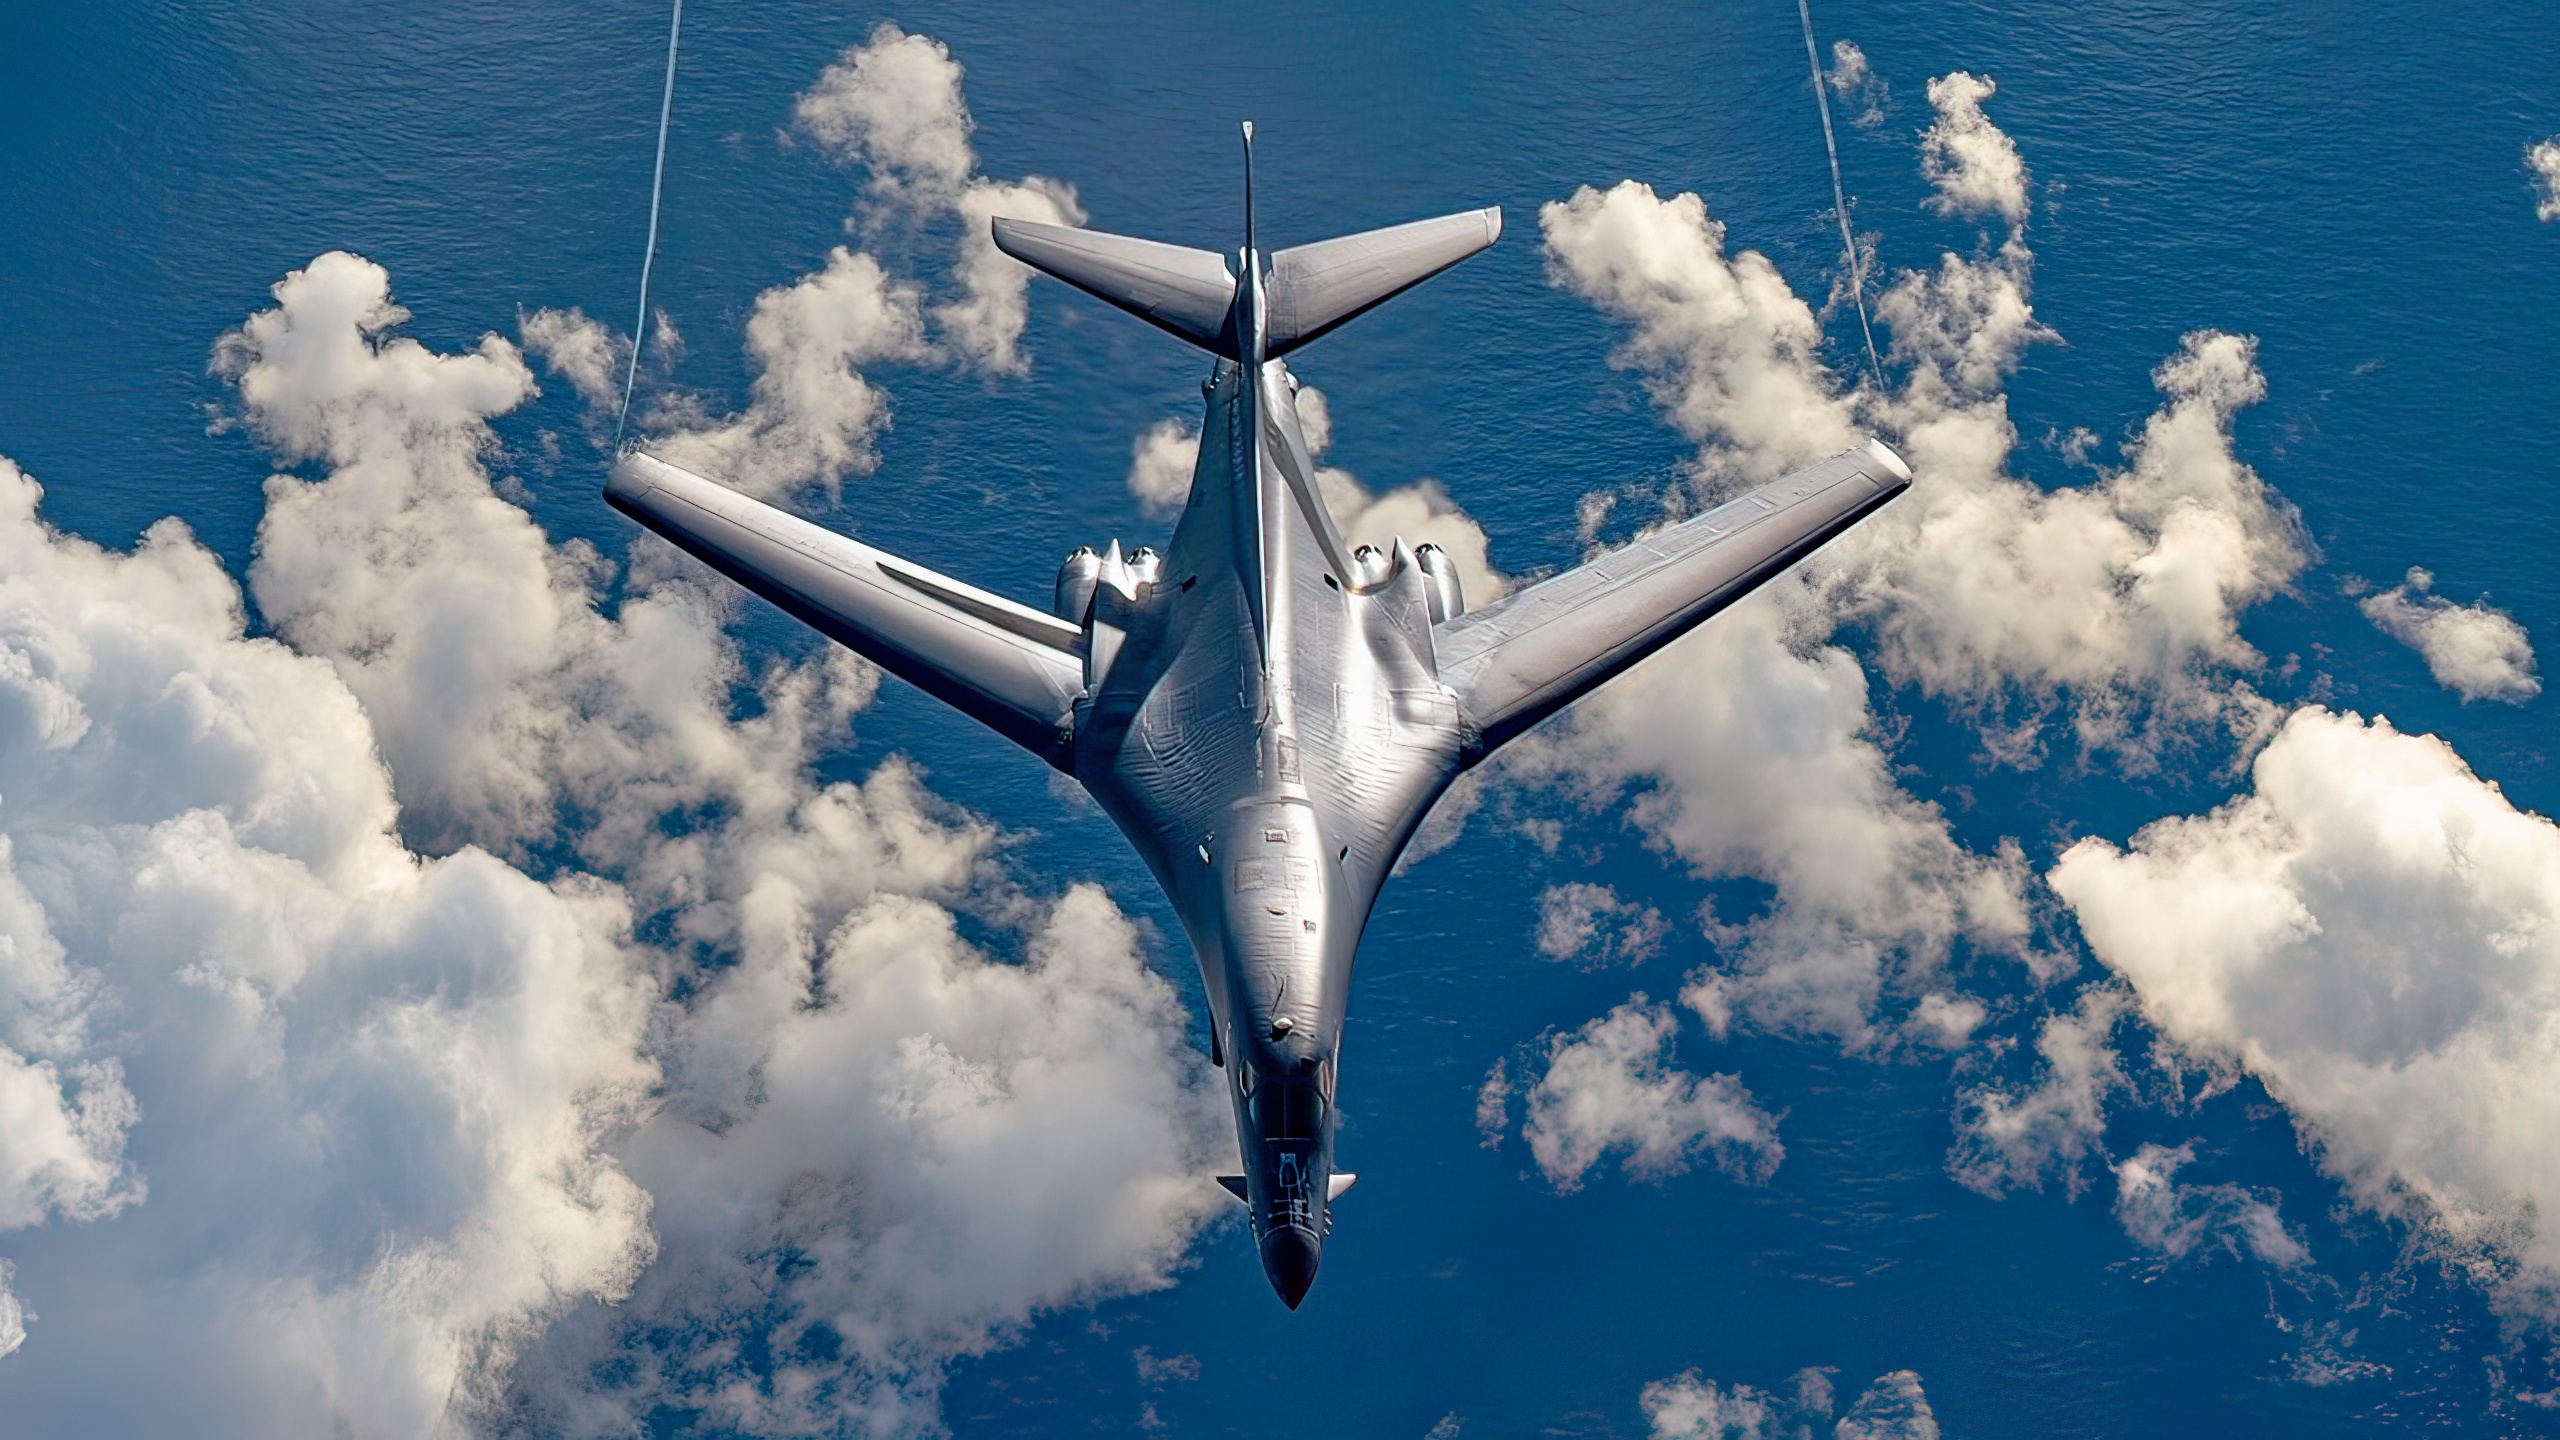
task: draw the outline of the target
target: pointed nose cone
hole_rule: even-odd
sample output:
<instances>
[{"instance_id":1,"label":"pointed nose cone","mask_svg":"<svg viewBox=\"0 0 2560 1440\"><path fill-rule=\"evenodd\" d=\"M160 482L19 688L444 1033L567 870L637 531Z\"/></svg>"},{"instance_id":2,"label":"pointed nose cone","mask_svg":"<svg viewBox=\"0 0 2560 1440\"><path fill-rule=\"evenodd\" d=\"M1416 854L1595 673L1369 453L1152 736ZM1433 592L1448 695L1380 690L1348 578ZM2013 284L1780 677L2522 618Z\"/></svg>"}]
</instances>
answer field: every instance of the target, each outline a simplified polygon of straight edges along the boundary
<instances>
[{"instance_id":1,"label":"pointed nose cone","mask_svg":"<svg viewBox=\"0 0 2560 1440\"><path fill-rule=\"evenodd\" d=\"M1281 1299L1294 1312L1312 1284L1320 1259L1320 1242L1306 1229L1292 1225L1271 1230L1262 1241L1261 1252L1267 1275Z\"/></svg>"}]
</instances>

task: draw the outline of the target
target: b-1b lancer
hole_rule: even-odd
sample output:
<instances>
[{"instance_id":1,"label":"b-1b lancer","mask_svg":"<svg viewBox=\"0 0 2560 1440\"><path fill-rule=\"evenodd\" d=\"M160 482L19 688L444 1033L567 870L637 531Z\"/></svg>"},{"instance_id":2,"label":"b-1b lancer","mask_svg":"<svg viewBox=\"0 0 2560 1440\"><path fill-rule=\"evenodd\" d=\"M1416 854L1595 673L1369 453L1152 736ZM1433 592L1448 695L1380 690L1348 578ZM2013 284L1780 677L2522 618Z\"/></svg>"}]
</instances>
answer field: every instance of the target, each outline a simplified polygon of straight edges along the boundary
<instances>
[{"instance_id":1,"label":"b-1b lancer","mask_svg":"<svg viewBox=\"0 0 2560 1440\"><path fill-rule=\"evenodd\" d=\"M1248 124L1243 244L1227 255L1105 233L998 219L992 236L1004 253L1134 314L1213 355L1198 461L1186 507L1164 549L1078 548L1063 564L1048 612L1020 604L812 524L635 450L619 459L606 493L612 505L813 627L968 714L1080 781L1146 860L1179 915L1199 963L1210 1012L1210 1058L1228 1074L1244 1173L1219 1178L1245 1205L1268 1279L1293 1310L1311 1286L1337 1200L1356 1178L1334 1164L1337 1068L1355 950L1379 889L1427 810L1456 777L1514 738L1785 570L1901 492L1911 473L1881 442L1870 442L1470 611L1450 558L1434 547L1348 545L1321 499L1285 356L1496 241L1499 210L1470 211L1263 254L1255 242Z\"/></svg>"}]
</instances>

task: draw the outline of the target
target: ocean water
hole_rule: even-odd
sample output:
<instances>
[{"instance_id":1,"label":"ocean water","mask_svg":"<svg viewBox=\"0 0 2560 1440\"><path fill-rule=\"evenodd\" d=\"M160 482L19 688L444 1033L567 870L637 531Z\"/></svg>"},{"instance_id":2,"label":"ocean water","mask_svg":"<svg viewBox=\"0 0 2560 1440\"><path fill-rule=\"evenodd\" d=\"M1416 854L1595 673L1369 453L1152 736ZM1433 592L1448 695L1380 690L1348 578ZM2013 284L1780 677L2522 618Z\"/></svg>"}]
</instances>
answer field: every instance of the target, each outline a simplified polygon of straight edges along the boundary
<instances>
[{"instance_id":1,"label":"ocean water","mask_svg":"<svg viewBox=\"0 0 2560 1440\"><path fill-rule=\"evenodd\" d=\"M2399 1262L2402 1234L2340 1210L2281 1110L2250 1090L2184 1124L2228 1181L2278 1188L2334 1289L2280 1285L2255 1266L2142 1264L2099 1192L1982 1199L1947 1178L1951 1065L1867 1062L1783 1038L1680 1039L1691 1069L1737 1072L1785 1118L1786 1163L1760 1188L1702 1170L1650 1185L1608 1174L1558 1195L1513 1144L1479 1145L1473 1095L1490 1064L1710 958L1693 926L1642 970L1590 973L1539 961L1528 942L1543 885L1591 879L1685 917L1710 893L1608 810L1553 805L1559 852L1483 824L1391 886L1364 947L1344 1074L1345 1162L1362 1173L1304 1311L1274 1305L1239 1231L1212 1229L1173 1289L1050 1315L950 1377L945 1419L962 1437L1107 1432L1422 1434L1453 1414L1466 1434L1641 1435L1641 1386L1684 1371L1776 1389L1803 1366L1833 1366L1844 1398L1888 1370L1916 1370L1948 1436L2547 1432L2551 1413L2501 1404L2499 1323L2473 1291ZM2560 477L2560 228L2536 223L2520 151L2560 125L2560 23L2541 6L1875 4L1822 5L1821 37L1855 40L1892 87L1881 125L1840 129L1845 183L1888 271L1979 244L1975 227L1928 214L1914 150L1928 78L1960 67L1998 80L1990 111L2035 172L2036 311L2058 333L2008 385L2023 472L2054 485L2077 477L2046 436L2091 429L2105 458L2157 403L2149 372L2197 327L2255 334L2270 394L2238 422L2239 452L2297 507L2321 562L2245 622L2277 700L2322 699L2444 736L2521 806L2560 813L2548 706L2462 706L2357 613L2344 586L2426 564L2455 597L2486 593L2542 638L2560 622L2550 483ZM1703 196L1731 234L1818 297L1837 258L1826 173L1794 8L1786 4L1191 8L933 4L883 11L794 3L695 7L686 33L655 297L687 339L662 382L742 398L740 327L757 292L820 266L862 181L783 133L792 96L881 19L942 39L965 65L984 172L1071 180L1096 226L1223 246L1238 224L1234 121L1257 120L1262 230L1277 245L1469 205L1505 207L1503 244L1306 353L1299 372L1333 396L1338 462L1378 487L1433 475L1486 527L1505 569L1569 563L1584 491L1670 479L1690 451L1609 356L1619 331L1543 276L1536 207L1626 177ZM209 423L227 400L205 357L285 272L334 247L383 262L431 348L456 349L542 305L630 323L666 16L539 3L372 7L269 2L205 12L127 4L13 7L0 57L0 449L46 483L52 522L114 546L173 514L245 572L270 464L250 437ZM880 368L897 406L877 474L849 483L832 523L992 587L1036 599L1071 544L1155 534L1121 483L1134 435L1194 406L1195 354L1046 284L1035 288L1026 377ZM960 719L891 684L830 766L846 774L912 755L939 792L1017 831L1013 862L1036 890L1092 876L1168 938L1179 932L1107 822ZM2025 776L1983 768L1960 718L1878 683L1913 793L1946 801L1967 844L2018 836L2039 869L2068 841L2214 805L2234 786L2211 754L2135 782L2101 767ZM598 501L602 457L574 396L559 384L498 427L545 529L620 553L633 532ZM2319 1384L2310 1337L2322 1327L2385 1374ZM864 237L928 277L946 263L947 233ZM741 622L750 651L803 653L809 638L763 611ZM2348 1310L2345 1297L2387 1275L2405 1288L2389 1305ZM2038 1002L1987 970L1972 980L2028 1016ZM1192 996L1190 957L1164 938L1158 964ZM1196 1359L1193 1379L1142 1370L1137 1354ZM1834 326L1835 362L1853 364L1854 321Z\"/></svg>"}]
</instances>

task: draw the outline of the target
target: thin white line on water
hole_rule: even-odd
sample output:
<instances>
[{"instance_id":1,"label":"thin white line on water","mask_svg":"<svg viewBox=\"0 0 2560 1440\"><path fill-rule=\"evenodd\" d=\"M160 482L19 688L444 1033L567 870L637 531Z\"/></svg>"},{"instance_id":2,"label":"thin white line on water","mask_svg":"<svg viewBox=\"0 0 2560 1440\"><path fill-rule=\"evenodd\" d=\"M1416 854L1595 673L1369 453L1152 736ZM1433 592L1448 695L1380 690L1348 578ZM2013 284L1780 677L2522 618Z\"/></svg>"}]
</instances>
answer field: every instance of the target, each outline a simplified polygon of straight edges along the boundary
<instances>
[{"instance_id":1,"label":"thin white line on water","mask_svg":"<svg viewBox=\"0 0 2560 1440\"><path fill-rule=\"evenodd\" d=\"M1863 299L1863 261L1853 235L1847 210L1836 138L1827 96L1827 84L1816 45L1808 0L1797 0L1812 82L1819 106L1837 217L1852 282L1853 298L1861 325L1862 335L1879 391L1885 386Z\"/></svg>"},{"instance_id":2,"label":"thin white line on water","mask_svg":"<svg viewBox=\"0 0 2560 1440\"><path fill-rule=\"evenodd\" d=\"M648 230L639 293L639 311L632 334L632 348L615 436L614 449L620 451L647 325L649 284L659 226L661 196L684 0L674 0L651 192Z\"/></svg>"}]
</instances>

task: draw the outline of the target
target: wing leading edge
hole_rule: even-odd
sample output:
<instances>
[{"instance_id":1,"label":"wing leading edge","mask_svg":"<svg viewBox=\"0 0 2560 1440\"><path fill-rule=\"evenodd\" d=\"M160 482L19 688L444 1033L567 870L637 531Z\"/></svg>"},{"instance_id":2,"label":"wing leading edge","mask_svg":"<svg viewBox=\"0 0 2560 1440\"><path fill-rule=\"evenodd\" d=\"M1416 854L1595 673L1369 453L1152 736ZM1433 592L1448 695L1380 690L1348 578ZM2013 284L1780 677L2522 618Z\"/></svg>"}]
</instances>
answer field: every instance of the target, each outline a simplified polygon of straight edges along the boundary
<instances>
[{"instance_id":1,"label":"wing leading edge","mask_svg":"<svg viewBox=\"0 0 2560 1440\"><path fill-rule=\"evenodd\" d=\"M1440 677L1456 694L1472 729L1466 757L1478 760L1786 570L1907 488L1911 471L1889 448L1873 441L1818 463L1713 510L1594 559L1434 628Z\"/></svg>"},{"instance_id":2,"label":"wing leading edge","mask_svg":"<svg viewBox=\"0 0 2560 1440\"><path fill-rule=\"evenodd\" d=\"M605 495L614 507L817 630L1000 732L1055 765L1064 766L1073 704L1083 687L1080 631L1073 625L847 538L648 455L633 451L617 463Z\"/></svg>"}]
</instances>

